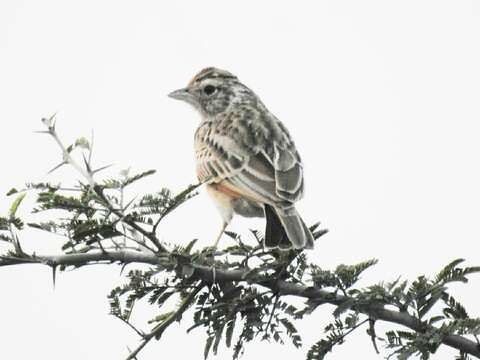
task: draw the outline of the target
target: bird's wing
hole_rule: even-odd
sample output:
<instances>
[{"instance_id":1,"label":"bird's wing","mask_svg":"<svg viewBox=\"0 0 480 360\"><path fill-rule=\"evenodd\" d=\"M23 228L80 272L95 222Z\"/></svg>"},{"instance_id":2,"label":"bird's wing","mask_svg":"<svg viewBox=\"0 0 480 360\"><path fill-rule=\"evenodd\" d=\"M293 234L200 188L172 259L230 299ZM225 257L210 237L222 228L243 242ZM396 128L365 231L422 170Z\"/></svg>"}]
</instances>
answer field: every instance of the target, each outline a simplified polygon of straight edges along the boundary
<instances>
[{"instance_id":1,"label":"bird's wing","mask_svg":"<svg viewBox=\"0 0 480 360\"><path fill-rule=\"evenodd\" d=\"M221 183L242 196L254 201L264 203L287 205L300 199L303 193L303 170L300 158L294 144L285 128L275 118L275 131L269 131L269 136L261 136L257 133L246 140L245 136L234 136L242 133L242 130L232 133L221 131L212 124L204 128L200 127L195 136L195 149L197 161L197 174L200 180Z\"/></svg>"}]
</instances>

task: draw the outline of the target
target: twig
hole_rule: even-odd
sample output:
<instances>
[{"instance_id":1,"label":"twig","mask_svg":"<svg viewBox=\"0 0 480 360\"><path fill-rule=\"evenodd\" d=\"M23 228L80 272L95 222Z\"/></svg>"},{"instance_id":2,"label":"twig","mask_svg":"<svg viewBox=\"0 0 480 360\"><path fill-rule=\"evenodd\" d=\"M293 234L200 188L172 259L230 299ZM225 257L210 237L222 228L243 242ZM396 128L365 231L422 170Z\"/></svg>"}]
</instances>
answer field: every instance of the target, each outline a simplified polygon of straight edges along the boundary
<instances>
[{"instance_id":1,"label":"twig","mask_svg":"<svg viewBox=\"0 0 480 360\"><path fill-rule=\"evenodd\" d=\"M175 321L179 319L182 315L188 308L192 301L200 291L204 288L205 284L202 280L189 295L183 300L178 309L168 316L162 323L158 325L148 334L143 336L143 339L139 346L132 352L129 355L125 360L131 360L135 359L139 352L154 338L160 338L164 330Z\"/></svg>"},{"instance_id":2,"label":"twig","mask_svg":"<svg viewBox=\"0 0 480 360\"><path fill-rule=\"evenodd\" d=\"M139 346L132 351L126 359L127 360L132 360L137 359L136 357L141 350L153 339L153 335L152 334L148 334L143 336L143 339Z\"/></svg>"},{"instance_id":3,"label":"twig","mask_svg":"<svg viewBox=\"0 0 480 360\"><path fill-rule=\"evenodd\" d=\"M93 176L89 172L82 168L70 154L60 139L55 129L55 124L53 123L55 115L54 115L49 119L50 123L44 122L48 128L48 134L50 134L62 151L63 159L63 163L68 163L78 171L88 182L91 187L95 186L95 182Z\"/></svg>"},{"instance_id":4,"label":"twig","mask_svg":"<svg viewBox=\"0 0 480 360\"><path fill-rule=\"evenodd\" d=\"M148 238L156 247L161 252L166 252L165 247L161 245L157 237L144 229L133 221L128 220L124 215L122 210L116 208L108 199L105 195L103 189L94 179L93 172L80 166L76 160L72 156L60 139L56 131L54 120L55 115L54 115L48 119L43 119L44 124L48 127L48 131L45 132L52 137L61 149L63 157L63 161L61 165L65 164L69 164L79 172L87 181L90 187L101 199L108 210L109 210L119 217L121 221L122 221Z\"/></svg>"},{"instance_id":5,"label":"twig","mask_svg":"<svg viewBox=\"0 0 480 360\"><path fill-rule=\"evenodd\" d=\"M266 325L264 332L265 332L264 337L265 338L267 337L268 333L268 328L269 328L273 318L277 305L279 300L279 296L278 294L274 294L272 297L274 296L275 298L274 305L273 303L272 309L270 314L269 319Z\"/></svg>"},{"instance_id":6,"label":"twig","mask_svg":"<svg viewBox=\"0 0 480 360\"><path fill-rule=\"evenodd\" d=\"M348 330L348 331L344 333L331 343L329 348L331 349L340 342L343 341L344 338L357 329L364 324L369 321L369 318L368 318L363 321L357 324L353 327Z\"/></svg>"},{"instance_id":7,"label":"twig","mask_svg":"<svg viewBox=\"0 0 480 360\"><path fill-rule=\"evenodd\" d=\"M98 185L94 185L93 189L98 196L104 201L105 206L116 215L120 218L120 220L128 225L132 228L136 230L150 240L156 247L160 252L168 252L166 248L162 245L156 235L144 229L139 225L133 221L129 220L127 216L124 215L122 211L116 208L110 203L106 197L102 188Z\"/></svg>"},{"instance_id":8,"label":"twig","mask_svg":"<svg viewBox=\"0 0 480 360\"><path fill-rule=\"evenodd\" d=\"M145 337L145 334L141 331L137 329L134 325L125 319L121 317L116 315L115 317L119 319L133 330L141 337Z\"/></svg>"}]
</instances>

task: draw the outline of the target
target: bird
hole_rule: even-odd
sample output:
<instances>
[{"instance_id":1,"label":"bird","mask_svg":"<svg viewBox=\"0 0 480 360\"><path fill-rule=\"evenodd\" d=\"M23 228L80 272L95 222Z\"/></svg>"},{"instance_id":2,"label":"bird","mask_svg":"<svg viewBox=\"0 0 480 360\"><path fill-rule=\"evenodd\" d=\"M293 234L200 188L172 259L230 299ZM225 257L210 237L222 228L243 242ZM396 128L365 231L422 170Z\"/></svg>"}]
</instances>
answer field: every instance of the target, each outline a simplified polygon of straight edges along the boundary
<instances>
[{"instance_id":1,"label":"bird","mask_svg":"<svg viewBox=\"0 0 480 360\"><path fill-rule=\"evenodd\" d=\"M265 248L276 248L281 250L298 249L314 249L314 237L295 208L295 203L302 198L304 191L303 164L292 137L284 124L271 113L256 94L239 80L237 76L228 71L213 67L207 67L198 72L188 83L186 87L173 91L167 95L172 98L183 101L194 107L200 114L201 120L194 136L194 147L196 162L196 170L199 181L206 183L206 187L221 215L223 222L220 233L216 238L213 248L217 247L218 243L235 213L245 217L266 217L264 244Z\"/></svg>"}]
</instances>

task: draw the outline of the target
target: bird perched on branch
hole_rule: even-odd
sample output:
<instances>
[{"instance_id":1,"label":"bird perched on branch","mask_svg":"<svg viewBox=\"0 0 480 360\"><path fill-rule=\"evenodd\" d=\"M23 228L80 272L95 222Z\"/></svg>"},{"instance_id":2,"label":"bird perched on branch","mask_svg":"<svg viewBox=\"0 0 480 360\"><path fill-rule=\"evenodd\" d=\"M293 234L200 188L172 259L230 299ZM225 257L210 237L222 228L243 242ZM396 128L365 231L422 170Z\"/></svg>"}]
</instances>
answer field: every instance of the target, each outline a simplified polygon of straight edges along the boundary
<instances>
[{"instance_id":1,"label":"bird perched on branch","mask_svg":"<svg viewBox=\"0 0 480 360\"><path fill-rule=\"evenodd\" d=\"M234 213L248 217L266 217L265 247L288 249L292 247L296 249L313 248L314 238L295 208L295 202L301 198L304 190L303 169L301 160L290 134L283 124L268 110L255 93L239 81L236 76L227 71L211 67L204 69L194 76L185 88L170 92L169 97L187 102L200 112L202 120L195 134L194 145L197 164L197 174L200 181L207 181L207 190L214 200L223 219L223 226L215 242L215 248Z\"/></svg>"}]
</instances>

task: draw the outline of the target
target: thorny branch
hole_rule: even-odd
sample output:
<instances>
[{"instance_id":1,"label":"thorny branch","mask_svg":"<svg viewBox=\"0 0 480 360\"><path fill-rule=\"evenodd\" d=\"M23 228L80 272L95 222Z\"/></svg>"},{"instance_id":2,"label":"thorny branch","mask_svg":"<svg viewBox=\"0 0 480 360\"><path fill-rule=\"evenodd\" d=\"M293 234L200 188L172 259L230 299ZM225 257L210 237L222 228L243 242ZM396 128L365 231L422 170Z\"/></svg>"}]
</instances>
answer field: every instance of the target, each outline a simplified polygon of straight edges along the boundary
<instances>
[{"instance_id":1,"label":"thorny branch","mask_svg":"<svg viewBox=\"0 0 480 360\"><path fill-rule=\"evenodd\" d=\"M88 192L96 195L97 202L109 215L114 214L123 227L127 226L133 235L129 238L124 230L124 235L141 247L137 250L124 244L119 246L113 239L114 247L104 247L98 239L98 248L89 247L83 252L76 252L53 255L26 254L21 248L17 234L13 230L11 222L7 228L11 232L10 236L14 251L0 256L0 267L21 264L43 264L51 267L55 270L58 266L65 267L71 266L76 267L106 263L117 263L123 266L133 263L157 266L158 271L174 271L178 278L188 279L189 292L182 293L182 301L175 311L166 314L158 324L149 333L144 333L129 323L128 318L118 317L128 325L142 338L137 348L128 355L127 360L135 359L139 352L154 338L160 338L166 328L174 322L180 320L182 316L194 302L204 287L214 284L228 287L233 283L265 288L274 294L275 300L268 317L261 329L266 335L277 309L282 307L280 297L289 295L305 299L312 309L321 304L329 304L339 308L352 303L350 310L367 315L367 319L352 326L335 340L330 342L331 346L343 342L344 337L368 321L370 322L370 334L375 347L374 322L379 320L401 325L420 334L429 332L439 333L441 329L423 321L421 316L415 317L400 308L398 311L387 309L385 303L373 301L358 305L351 293L347 292L349 285L341 280L337 282L337 289L333 291L326 290L321 286L308 286L301 280L301 276L297 279L295 274L300 270L303 275L306 265L298 262L289 275L287 268L292 261L299 253L287 253L274 255L276 264L265 262L263 264L276 272L270 274L258 272L254 277L250 275L259 269L248 267L248 260L252 257L260 258L267 254L255 232L259 245L251 250L238 239L240 252L245 256L240 262L229 264L214 261L218 252L208 254L210 261L205 263L204 253L189 254L194 242L187 246L188 250L182 253L168 249L161 243L156 234L156 230L162 218L174 208L175 204L167 208L152 225L150 232L128 214L123 205L123 191L119 207L104 192L105 188L94 180L94 174L102 169L93 170L91 166L92 148L86 159L84 168L71 156L71 148L64 145L57 134L53 117L43 120L48 129L45 133L49 134L62 150L63 162L57 167L68 164L76 169L88 183ZM451 333L443 335L440 342L458 350L463 354L468 354L480 358L480 345L459 333L459 335ZM200 324L208 324L213 318L208 318L198 322L194 327ZM261 298L265 293L253 293L248 296ZM316 233L316 239L327 231L320 231ZM269 307L270 303L264 303L263 308ZM477 272L480 268L470 268ZM176 266L172 267L172 259ZM217 340L214 348L219 345Z\"/></svg>"},{"instance_id":2,"label":"thorny branch","mask_svg":"<svg viewBox=\"0 0 480 360\"><path fill-rule=\"evenodd\" d=\"M88 253L48 256L34 256L22 257L0 256L0 266L23 264L42 264L52 266L63 265L78 266L93 263L106 262L117 262L121 264L138 263L157 265L162 262L156 254L148 254L131 250L117 250L108 252L94 251ZM285 281L280 279L272 281L267 279L250 283L267 288L283 296L290 295L303 298L323 304L329 304L337 306L348 300L346 296L314 287L309 287L299 284ZM358 311L379 320L402 325L412 330L419 332L425 331L425 324L407 313L387 309L380 305L359 309ZM202 285L213 281L222 282L245 282L245 276L248 270L227 270L200 265L190 264L194 270L193 276L202 281ZM480 348L476 342L458 335L447 335L443 340L444 344L474 356L480 358ZM144 338L142 348L157 334L153 331ZM197 293L202 289L197 288ZM134 359L133 356L127 359Z\"/></svg>"},{"instance_id":3,"label":"thorny branch","mask_svg":"<svg viewBox=\"0 0 480 360\"><path fill-rule=\"evenodd\" d=\"M91 170L91 156L92 152L90 148L89 161L85 160L86 166L85 170L82 166L81 167L65 146L56 132L54 114L52 117L42 120L47 127L48 131L43 132L50 135L58 145L62 151L63 161L59 166L66 164L70 165L82 175L87 181L91 189L101 198L108 210L118 216L120 220L150 240L155 245L159 252L165 252L166 248L162 245L154 233L146 230L133 221L130 221L123 213L122 209L116 208L108 199L105 195L102 187L94 180L94 173L99 171L99 169L95 170Z\"/></svg>"}]
</instances>

